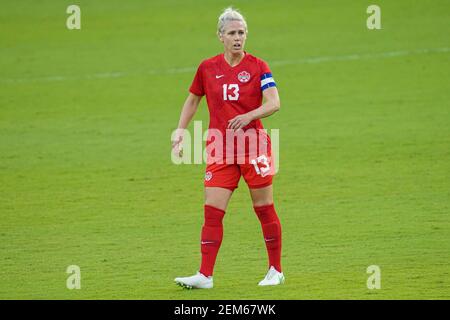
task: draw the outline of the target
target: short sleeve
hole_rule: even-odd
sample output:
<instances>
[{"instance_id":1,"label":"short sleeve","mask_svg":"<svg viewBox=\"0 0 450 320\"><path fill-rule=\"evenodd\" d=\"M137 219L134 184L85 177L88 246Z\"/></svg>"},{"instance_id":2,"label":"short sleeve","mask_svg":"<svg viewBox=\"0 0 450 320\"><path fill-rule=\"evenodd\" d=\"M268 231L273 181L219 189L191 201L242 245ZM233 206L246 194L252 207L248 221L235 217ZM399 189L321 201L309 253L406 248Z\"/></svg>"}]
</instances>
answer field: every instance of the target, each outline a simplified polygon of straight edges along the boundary
<instances>
[{"instance_id":1,"label":"short sleeve","mask_svg":"<svg viewBox=\"0 0 450 320\"><path fill-rule=\"evenodd\" d=\"M204 91L203 78L203 74L202 76L203 68L201 63L200 66L198 68L192 83L189 90L192 93L198 96L202 96L206 93Z\"/></svg>"},{"instance_id":2,"label":"short sleeve","mask_svg":"<svg viewBox=\"0 0 450 320\"><path fill-rule=\"evenodd\" d=\"M260 69L261 91L263 91L267 89L268 88L277 86L273 78L272 73L268 65L265 61L261 60L260 61Z\"/></svg>"}]
</instances>

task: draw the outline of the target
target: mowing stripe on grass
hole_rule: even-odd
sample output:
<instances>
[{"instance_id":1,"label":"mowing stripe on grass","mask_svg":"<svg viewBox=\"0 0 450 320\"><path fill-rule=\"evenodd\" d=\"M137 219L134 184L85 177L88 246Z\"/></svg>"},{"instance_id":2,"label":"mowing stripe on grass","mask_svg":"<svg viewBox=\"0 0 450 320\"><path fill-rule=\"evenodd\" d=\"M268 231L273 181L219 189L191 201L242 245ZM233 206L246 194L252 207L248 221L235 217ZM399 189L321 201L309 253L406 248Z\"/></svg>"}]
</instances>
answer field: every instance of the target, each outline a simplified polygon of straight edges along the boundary
<instances>
[{"instance_id":1,"label":"mowing stripe on grass","mask_svg":"<svg viewBox=\"0 0 450 320\"><path fill-rule=\"evenodd\" d=\"M450 52L450 48L442 48L421 49L413 50L406 50L374 53L354 54L335 56L324 56L303 58L296 60L290 60L274 61L270 62L270 66L279 66L303 64L311 64L342 61L344 61L378 59L425 54L448 53ZM113 72L97 73L89 75L59 76L47 76L23 78L0 78L0 83L18 83L41 82L50 82L76 80L85 79L85 80L96 79L102 79L121 78L130 76L147 75L169 75L176 74L191 73L196 71L196 67L184 67L182 68L176 68L157 70L149 70L145 72L136 73L130 72Z\"/></svg>"}]
</instances>

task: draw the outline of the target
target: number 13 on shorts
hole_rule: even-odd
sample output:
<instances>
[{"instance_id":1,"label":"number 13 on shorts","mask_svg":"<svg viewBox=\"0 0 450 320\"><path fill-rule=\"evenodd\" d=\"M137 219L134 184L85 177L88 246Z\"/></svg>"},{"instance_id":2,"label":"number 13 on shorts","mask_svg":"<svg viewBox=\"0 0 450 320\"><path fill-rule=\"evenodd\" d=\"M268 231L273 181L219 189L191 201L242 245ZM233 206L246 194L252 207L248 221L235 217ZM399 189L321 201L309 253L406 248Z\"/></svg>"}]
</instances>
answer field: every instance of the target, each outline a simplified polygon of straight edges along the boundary
<instances>
[{"instance_id":1,"label":"number 13 on shorts","mask_svg":"<svg viewBox=\"0 0 450 320\"><path fill-rule=\"evenodd\" d=\"M268 159L266 155L262 155L254 159L253 158L250 162L254 167L255 170L257 174L262 176L263 177L267 175L268 172L269 174L270 168L270 164ZM260 165L261 163L261 167Z\"/></svg>"}]
</instances>

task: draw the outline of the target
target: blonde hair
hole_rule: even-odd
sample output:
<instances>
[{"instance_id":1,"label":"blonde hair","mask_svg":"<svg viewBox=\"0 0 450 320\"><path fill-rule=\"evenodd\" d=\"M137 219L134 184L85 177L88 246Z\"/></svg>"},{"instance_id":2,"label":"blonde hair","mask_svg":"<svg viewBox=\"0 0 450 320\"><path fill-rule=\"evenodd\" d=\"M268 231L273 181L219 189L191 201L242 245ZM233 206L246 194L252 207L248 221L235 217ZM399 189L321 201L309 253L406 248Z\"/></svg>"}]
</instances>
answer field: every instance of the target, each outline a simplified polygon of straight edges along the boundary
<instances>
[{"instance_id":1,"label":"blonde hair","mask_svg":"<svg viewBox=\"0 0 450 320\"><path fill-rule=\"evenodd\" d=\"M232 8L233 7L227 7L219 17L217 30L218 34L223 34L226 22L235 21L240 21L244 24L245 30L248 33L247 24L245 20L245 19L241 13L237 10Z\"/></svg>"}]
</instances>

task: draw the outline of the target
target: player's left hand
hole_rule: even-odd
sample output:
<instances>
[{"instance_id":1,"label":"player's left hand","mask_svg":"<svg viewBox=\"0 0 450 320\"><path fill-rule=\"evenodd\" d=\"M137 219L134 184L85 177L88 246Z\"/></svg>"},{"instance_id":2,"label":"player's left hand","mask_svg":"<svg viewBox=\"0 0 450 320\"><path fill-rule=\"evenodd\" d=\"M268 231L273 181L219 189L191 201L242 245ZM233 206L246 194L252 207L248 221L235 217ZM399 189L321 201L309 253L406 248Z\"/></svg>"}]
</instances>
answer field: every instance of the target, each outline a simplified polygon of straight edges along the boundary
<instances>
[{"instance_id":1,"label":"player's left hand","mask_svg":"<svg viewBox=\"0 0 450 320\"><path fill-rule=\"evenodd\" d=\"M178 129L175 131L175 135L173 136L172 145L172 150L175 155L181 158L183 155L183 147L184 129Z\"/></svg>"},{"instance_id":2,"label":"player's left hand","mask_svg":"<svg viewBox=\"0 0 450 320\"><path fill-rule=\"evenodd\" d=\"M228 129L236 130L241 129L247 125L251 122L251 118L246 114L241 114L243 115L239 115L228 121Z\"/></svg>"}]
</instances>

